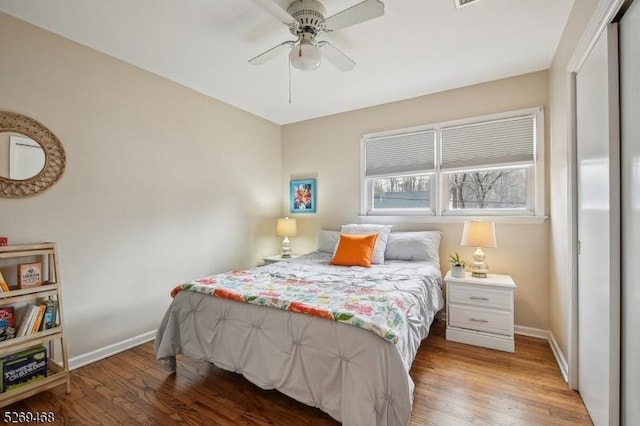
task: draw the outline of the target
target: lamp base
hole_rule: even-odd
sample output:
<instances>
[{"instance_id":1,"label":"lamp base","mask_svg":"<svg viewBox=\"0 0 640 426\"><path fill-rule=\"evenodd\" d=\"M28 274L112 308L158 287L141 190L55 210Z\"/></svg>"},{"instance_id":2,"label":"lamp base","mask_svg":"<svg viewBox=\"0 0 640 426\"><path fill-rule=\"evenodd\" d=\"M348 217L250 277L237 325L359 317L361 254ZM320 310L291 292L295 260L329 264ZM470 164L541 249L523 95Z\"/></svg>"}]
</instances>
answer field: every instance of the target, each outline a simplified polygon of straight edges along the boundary
<instances>
[{"instance_id":1,"label":"lamp base","mask_svg":"<svg viewBox=\"0 0 640 426\"><path fill-rule=\"evenodd\" d=\"M487 278L488 266L484 261L485 256L481 248L477 247L473 254L474 261L472 262L471 267L472 277L479 278Z\"/></svg>"},{"instance_id":2,"label":"lamp base","mask_svg":"<svg viewBox=\"0 0 640 426\"><path fill-rule=\"evenodd\" d=\"M472 277L479 278L487 278L487 274L486 270L484 271L479 270L477 271L473 271L472 269Z\"/></svg>"},{"instance_id":3,"label":"lamp base","mask_svg":"<svg viewBox=\"0 0 640 426\"><path fill-rule=\"evenodd\" d=\"M290 242L288 238L289 237L284 237L281 247L281 249L280 254L282 258L289 258L291 257L291 253Z\"/></svg>"}]
</instances>

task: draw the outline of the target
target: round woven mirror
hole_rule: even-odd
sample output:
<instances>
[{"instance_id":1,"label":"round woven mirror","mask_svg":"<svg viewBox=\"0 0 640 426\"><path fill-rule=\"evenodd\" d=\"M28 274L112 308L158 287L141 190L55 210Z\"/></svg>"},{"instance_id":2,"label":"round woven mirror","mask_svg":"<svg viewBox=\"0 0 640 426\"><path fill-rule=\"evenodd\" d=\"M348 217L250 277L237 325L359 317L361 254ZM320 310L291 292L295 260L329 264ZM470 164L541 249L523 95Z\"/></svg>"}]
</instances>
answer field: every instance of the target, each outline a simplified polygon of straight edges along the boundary
<instances>
[{"instance_id":1,"label":"round woven mirror","mask_svg":"<svg viewBox=\"0 0 640 426\"><path fill-rule=\"evenodd\" d=\"M60 179L65 168L66 158L63 146L57 137L48 129L36 120L20 114L10 112L0 111L0 134L8 134L7 141L14 139L19 141L0 145L0 149L4 151L0 156L9 159L6 167L11 173L0 173L0 197L17 198L34 196L49 188ZM33 170L24 176L19 170ZM31 149L23 150L27 145L31 145ZM38 144L42 151L38 150Z\"/></svg>"}]
</instances>

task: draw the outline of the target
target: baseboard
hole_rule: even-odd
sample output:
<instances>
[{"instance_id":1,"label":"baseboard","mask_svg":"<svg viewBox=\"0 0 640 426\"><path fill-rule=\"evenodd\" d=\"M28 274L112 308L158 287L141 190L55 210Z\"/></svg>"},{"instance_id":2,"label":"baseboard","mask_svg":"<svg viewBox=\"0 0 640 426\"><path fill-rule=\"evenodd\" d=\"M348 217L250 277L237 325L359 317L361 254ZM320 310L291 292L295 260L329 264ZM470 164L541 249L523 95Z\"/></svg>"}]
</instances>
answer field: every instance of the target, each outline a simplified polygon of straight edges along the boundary
<instances>
[{"instance_id":1,"label":"baseboard","mask_svg":"<svg viewBox=\"0 0 640 426\"><path fill-rule=\"evenodd\" d=\"M69 365L70 371L116 354L135 347L154 339L156 334L156 329L142 334L107 346L69 359Z\"/></svg>"},{"instance_id":2,"label":"baseboard","mask_svg":"<svg viewBox=\"0 0 640 426\"><path fill-rule=\"evenodd\" d=\"M514 333L521 335L549 340L549 336L550 334L548 330L544 330L530 327L515 325L514 329Z\"/></svg>"},{"instance_id":3,"label":"baseboard","mask_svg":"<svg viewBox=\"0 0 640 426\"><path fill-rule=\"evenodd\" d=\"M561 373L566 383L568 383L568 363L558 345L552 333L549 333L549 343Z\"/></svg>"},{"instance_id":4,"label":"baseboard","mask_svg":"<svg viewBox=\"0 0 640 426\"><path fill-rule=\"evenodd\" d=\"M551 331L516 325L514 329L515 334L523 335L547 340L558 365L561 374L564 380L568 383L568 364L561 351Z\"/></svg>"}]
</instances>

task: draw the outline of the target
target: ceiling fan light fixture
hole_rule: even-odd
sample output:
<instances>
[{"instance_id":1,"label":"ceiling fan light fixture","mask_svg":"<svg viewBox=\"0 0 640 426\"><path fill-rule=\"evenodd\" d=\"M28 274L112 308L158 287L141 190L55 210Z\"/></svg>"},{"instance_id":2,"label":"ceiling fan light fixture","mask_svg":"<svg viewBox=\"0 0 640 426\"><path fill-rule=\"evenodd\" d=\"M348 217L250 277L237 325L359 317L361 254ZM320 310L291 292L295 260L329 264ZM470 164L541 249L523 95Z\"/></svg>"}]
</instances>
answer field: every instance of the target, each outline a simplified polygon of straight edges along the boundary
<instances>
[{"instance_id":1,"label":"ceiling fan light fixture","mask_svg":"<svg viewBox=\"0 0 640 426\"><path fill-rule=\"evenodd\" d=\"M291 50L289 56L291 64L294 68L304 71L312 71L320 66L322 54L319 48L313 44L309 43L302 43L294 45Z\"/></svg>"}]
</instances>

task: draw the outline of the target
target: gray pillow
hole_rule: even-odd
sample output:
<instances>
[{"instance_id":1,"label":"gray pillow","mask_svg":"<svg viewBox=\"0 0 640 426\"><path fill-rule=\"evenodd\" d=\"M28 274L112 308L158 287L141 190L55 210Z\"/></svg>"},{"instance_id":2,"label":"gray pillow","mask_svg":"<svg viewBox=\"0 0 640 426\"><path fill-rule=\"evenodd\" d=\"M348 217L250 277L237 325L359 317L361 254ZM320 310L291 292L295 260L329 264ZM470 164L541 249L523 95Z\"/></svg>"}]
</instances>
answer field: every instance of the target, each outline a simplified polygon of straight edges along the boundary
<instances>
[{"instance_id":1,"label":"gray pillow","mask_svg":"<svg viewBox=\"0 0 640 426\"><path fill-rule=\"evenodd\" d=\"M321 252L333 254L339 240L340 232L338 231L318 230L317 235L317 250Z\"/></svg>"},{"instance_id":2,"label":"gray pillow","mask_svg":"<svg viewBox=\"0 0 640 426\"><path fill-rule=\"evenodd\" d=\"M416 232L391 232L389 235L384 256L386 260L423 261L432 261L439 264L439 248L441 237L441 231L418 231Z\"/></svg>"}]
</instances>

